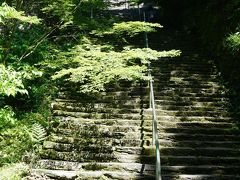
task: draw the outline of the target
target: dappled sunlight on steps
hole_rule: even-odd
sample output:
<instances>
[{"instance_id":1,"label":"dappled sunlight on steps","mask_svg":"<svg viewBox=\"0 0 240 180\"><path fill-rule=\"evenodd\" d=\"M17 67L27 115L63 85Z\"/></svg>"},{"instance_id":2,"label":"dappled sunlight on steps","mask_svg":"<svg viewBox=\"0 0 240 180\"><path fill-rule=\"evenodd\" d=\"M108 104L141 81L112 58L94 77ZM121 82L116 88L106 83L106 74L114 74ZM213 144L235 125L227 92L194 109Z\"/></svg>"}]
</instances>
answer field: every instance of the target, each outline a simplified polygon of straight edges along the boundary
<instances>
[{"instance_id":1,"label":"dappled sunlight on steps","mask_svg":"<svg viewBox=\"0 0 240 180\"><path fill-rule=\"evenodd\" d=\"M158 122L159 135L161 146L162 175L164 180L186 179L229 180L240 179L240 141L239 124L228 109L230 103L225 88L220 83L220 77L212 61L195 52L193 47L184 40L184 36L179 32L173 34L169 33L164 37L157 33L149 38L155 49L172 48L182 47L183 55L177 58L166 58L152 63L153 70L155 94ZM149 108L149 91L146 83L137 83L121 82L117 87L111 86L107 91L92 98L78 93L74 85L62 85L59 95L52 105L54 117L60 121L53 127L52 134L44 141L41 157L36 166L36 171L44 172L52 178L71 179L155 179L155 163L154 150L152 146L152 131L151 112ZM163 44L159 43L164 38L166 39Z\"/></svg>"}]
</instances>

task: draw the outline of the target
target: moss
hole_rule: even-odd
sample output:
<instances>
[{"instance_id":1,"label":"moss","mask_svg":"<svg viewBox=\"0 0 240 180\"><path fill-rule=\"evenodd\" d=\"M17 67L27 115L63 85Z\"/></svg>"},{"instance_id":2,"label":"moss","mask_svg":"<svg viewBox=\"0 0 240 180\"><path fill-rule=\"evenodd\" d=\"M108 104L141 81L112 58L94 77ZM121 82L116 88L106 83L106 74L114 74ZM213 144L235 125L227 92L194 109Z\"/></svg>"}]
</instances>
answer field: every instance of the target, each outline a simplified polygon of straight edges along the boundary
<instances>
[{"instance_id":1,"label":"moss","mask_svg":"<svg viewBox=\"0 0 240 180\"><path fill-rule=\"evenodd\" d=\"M83 169L88 170L96 171L105 169L108 167L100 164L95 163L91 163L91 164L84 165L83 168Z\"/></svg>"}]
</instances>

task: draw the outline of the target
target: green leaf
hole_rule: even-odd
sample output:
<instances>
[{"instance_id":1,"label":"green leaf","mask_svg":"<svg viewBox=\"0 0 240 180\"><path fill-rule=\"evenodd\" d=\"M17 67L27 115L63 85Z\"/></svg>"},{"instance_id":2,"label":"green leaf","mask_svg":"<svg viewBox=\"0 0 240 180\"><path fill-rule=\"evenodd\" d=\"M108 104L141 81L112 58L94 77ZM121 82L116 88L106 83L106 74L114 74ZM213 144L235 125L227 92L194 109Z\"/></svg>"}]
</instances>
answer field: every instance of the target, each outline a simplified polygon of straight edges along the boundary
<instances>
[{"instance_id":1,"label":"green leaf","mask_svg":"<svg viewBox=\"0 0 240 180\"><path fill-rule=\"evenodd\" d=\"M22 22L33 24L40 24L40 19L36 16L28 16L24 15L24 12L22 11L18 11L12 7L8 6L7 3L3 3L0 7L0 23L5 23L6 20L11 19L16 19Z\"/></svg>"}]
</instances>

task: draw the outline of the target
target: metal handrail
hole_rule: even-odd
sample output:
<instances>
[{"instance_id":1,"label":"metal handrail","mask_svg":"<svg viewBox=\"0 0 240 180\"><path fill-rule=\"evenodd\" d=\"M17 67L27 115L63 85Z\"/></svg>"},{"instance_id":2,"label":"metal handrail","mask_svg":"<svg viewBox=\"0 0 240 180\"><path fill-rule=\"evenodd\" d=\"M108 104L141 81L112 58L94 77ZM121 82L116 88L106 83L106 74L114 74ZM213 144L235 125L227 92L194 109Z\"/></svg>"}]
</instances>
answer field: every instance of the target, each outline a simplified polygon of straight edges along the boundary
<instances>
[{"instance_id":1,"label":"metal handrail","mask_svg":"<svg viewBox=\"0 0 240 180\"><path fill-rule=\"evenodd\" d=\"M161 168L160 151L160 144L158 136L157 119L155 104L154 92L153 85L153 80L151 79L149 80L150 94L150 100L152 112L152 144L155 145L156 161L156 180L161 180Z\"/></svg>"},{"instance_id":2,"label":"metal handrail","mask_svg":"<svg viewBox=\"0 0 240 180\"><path fill-rule=\"evenodd\" d=\"M150 104L151 105L149 105L152 110L152 143L153 147L155 144L156 162L156 180L162 180L161 172L161 168L160 151L160 144L158 136L158 132L157 123L158 125L157 118L155 104L154 92L153 83L154 81L151 74L151 64L149 61L148 68L149 85L150 91L150 95L149 93L150 98L149 100ZM149 48L148 40L148 36L147 33L144 33L145 43L145 47L148 48ZM146 15L144 11L143 15L144 17L144 21L146 21Z\"/></svg>"}]
</instances>

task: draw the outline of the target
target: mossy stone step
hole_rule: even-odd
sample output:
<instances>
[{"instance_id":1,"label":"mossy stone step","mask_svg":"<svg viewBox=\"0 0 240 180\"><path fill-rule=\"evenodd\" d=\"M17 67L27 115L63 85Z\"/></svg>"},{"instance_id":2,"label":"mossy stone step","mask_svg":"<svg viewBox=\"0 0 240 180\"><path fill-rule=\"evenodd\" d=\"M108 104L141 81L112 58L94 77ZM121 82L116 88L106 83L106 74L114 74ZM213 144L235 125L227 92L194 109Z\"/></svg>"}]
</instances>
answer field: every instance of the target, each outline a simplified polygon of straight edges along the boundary
<instances>
[{"instance_id":1,"label":"mossy stone step","mask_svg":"<svg viewBox=\"0 0 240 180\"><path fill-rule=\"evenodd\" d=\"M205 173L201 174L177 174L177 173L174 175L168 175L166 174L162 175L162 179L165 180L220 180L218 179L225 180L239 180L240 178L240 176L238 175L230 175L214 174L210 175Z\"/></svg>"},{"instance_id":2,"label":"mossy stone step","mask_svg":"<svg viewBox=\"0 0 240 180\"><path fill-rule=\"evenodd\" d=\"M78 145L78 144L88 146L86 145L97 144L103 146L116 146L135 147L150 146L152 141L153 140L149 137L144 139L128 138L130 139L125 138L121 139L117 138L107 138L109 137L99 138L89 137L84 139L82 138L70 136L62 135L56 135L52 134L45 140L47 141L59 143L62 143Z\"/></svg>"},{"instance_id":3,"label":"mossy stone step","mask_svg":"<svg viewBox=\"0 0 240 180\"><path fill-rule=\"evenodd\" d=\"M216 98L222 99L221 98L224 100L227 100L227 96L224 92L218 93L214 92L216 93L211 92L213 93L199 92L188 92L180 91L176 90L176 91L171 90L163 91L159 91L155 90L154 94L158 100L158 97L167 96L173 97L176 96L174 97L195 98L193 97L201 98L213 98L213 100ZM208 100L211 101L210 99Z\"/></svg>"},{"instance_id":4,"label":"mossy stone step","mask_svg":"<svg viewBox=\"0 0 240 180\"><path fill-rule=\"evenodd\" d=\"M113 108L134 109L140 109L144 108L144 109L148 108L149 104L149 97L146 97L147 100L135 99L135 100L104 102L81 102L80 100L68 99L69 100L63 99L56 99L52 104L52 108L54 108L59 105L62 106L70 106L81 107L84 109L109 108ZM204 110L216 110L217 108L221 110L228 110L228 108L224 106L223 107L215 106L217 107L212 107L204 106L203 102L210 103L216 103L216 105L223 104L221 105L228 104L228 99L224 98L216 97L190 97L174 96L176 97L170 96L155 96L156 98L156 102L172 102L176 104L178 104L175 102L180 102L180 105L171 106L169 105L162 106L162 108L167 108L171 107L180 109L183 108L192 108L193 110L198 108ZM191 106L194 104L195 102L195 106ZM183 104L185 103L186 105Z\"/></svg>"},{"instance_id":5,"label":"mossy stone step","mask_svg":"<svg viewBox=\"0 0 240 180\"><path fill-rule=\"evenodd\" d=\"M191 69L191 67L188 69L184 69L178 70L170 68L168 69L154 68L153 71L153 77L156 74L160 73L163 74L168 74L173 76L186 77L189 75L189 76L197 74L200 76L203 74L206 76L208 75L208 76L212 75L216 75L218 74L217 71L208 70L196 69Z\"/></svg>"},{"instance_id":6,"label":"mossy stone step","mask_svg":"<svg viewBox=\"0 0 240 180\"><path fill-rule=\"evenodd\" d=\"M80 153L84 151L92 153L105 153L109 154L114 153L130 154L141 155L154 155L155 152L153 147L149 146L137 147L117 146L107 145L101 145L95 144L97 145L75 144L68 144L45 141L44 145L43 146L44 149L52 149L59 152L70 152L74 151L76 153ZM164 144L160 146L162 156L170 156L168 155L177 156L199 156L206 157L204 156L211 157L220 156L226 153L231 157L238 157L239 155L239 150L237 150L236 146L234 147L228 146L223 147L215 146L210 146L202 148L199 148L199 146L196 146L197 142L195 141L195 147L192 140L193 144L187 143L183 143L179 144L175 143L176 144L172 143L171 146L165 146L168 144ZM212 144L219 145L219 144L215 143L217 142L213 143L207 142L209 143L201 143L197 145L214 145ZM238 148L240 147L238 143ZM184 145L189 145L187 146L182 146ZM172 146L175 145L177 146Z\"/></svg>"},{"instance_id":7,"label":"mossy stone step","mask_svg":"<svg viewBox=\"0 0 240 180\"><path fill-rule=\"evenodd\" d=\"M226 141L239 141L240 139L240 135L215 135L201 134L197 134L179 133L159 133L159 137L160 139L176 141L204 141L202 142L209 141L222 141L224 143Z\"/></svg>"},{"instance_id":8,"label":"mossy stone step","mask_svg":"<svg viewBox=\"0 0 240 180\"><path fill-rule=\"evenodd\" d=\"M188 106L208 108L215 108L215 107L219 108L223 108L227 106L228 104L228 102L220 101L219 102L213 101L206 101L202 102L198 101L184 101L168 100L161 100L157 99L155 100L156 104L156 107L159 108L159 106Z\"/></svg>"},{"instance_id":9,"label":"mossy stone step","mask_svg":"<svg viewBox=\"0 0 240 180\"><path fill-rule=\"evenodd\" d=\"M101 133L99 132L96 133L87 131L83 132L77 132L73 130L69 129L57 129L55 133L55 135L59 136L72 137L74 141L74 139L82 139L81 143L82 142L88 143L93 142L100 144L103 144L107 142L103 139L106 138L109 142L109 139L116 139L111 141L115 142L117 144L123 143L120 141L124 141L129 140L131 143L133 139L135 139L148 140L152 138L152 132L148 132L144 133L140 131L139 132L135 131L125 132L108 132L106 131ZM213 134L195 133L192 130L192 134L186 133L175 133L163 132L159 133L159 138L164 140L179 141L194 141L192 140L201 141L223 141L221 142L230 141L237 141L240 139L240 135L230 134Z\"/></svg>"},{"instance_id":10,"label":"mossy stone step","mask_svg":"<svg viewBox=\"0 0 240 180\"><path fill-rule=\"evenodd\" d=\"M225 157L239 157L240 153L240 150L239 150L235 148L228 148L210 147L206 147L208 148L202 147L195 147L197 148L191 147L164 147L162 148L161 149L161 155L164 156L192 156L211 157L216 157L216 158L224 156Z\"/></svg>"},{"instance_id":11,"label":"mossy stone step","mask_svg":"<svg viewBox=\"0 0 240 180\"><path fill-rule=\"evenodd\" d=\"M201 166L162 166L162 173L165 174L202 174L213 174L230 175L240 175L239 173L240 171L240 166L214 166L205 165Z\"/></svg>"},{"instance_id":12,"label":"mossy stone step","mask_svg":"<svg viewBox=\"0 0 240 180\"><path fill-rule=\"evenodd\" d=\"M90 113L80 112L73 112L57 110L54 110L53 113L55 116L70 117L92 119L115 119L113 118L120 119L125 119L140 120L144 119L146 120L150 120L152 119L152 115L148 114L125 114L120 114L104 113L100 113L94 112ZM163 115L159 114L161 115L157 115L158 119L170 120L177 121L192 121L196 120L203 121L222 122L226 122L228 121L230 122L234 120L230 117L223 117L219 116L215 117L209 116L190 116L178 115L174 116L168 115Z\"/></svg>"},{"instance_id":13,"label":"mossy stone step","mask_svg":"<svg viewBox=\"0 0 240 180\"><path fill-rule=\"evenodd\" d=\"M58 127L59 128L52 130L57 133L59 132L59 131L64 134L64 130L65 128L67 134L71 134L81 136L108 136L106 137L114 136L115 132L117 135L122 134L124 137L124 133L128 133L133 132L139 133L140 132L144 133L145 132L152 132L152 122L148 120L148 123L138 122L141 123L139 126L137 126L133 124L132 125L125 123L121 125L117 124L112 124L108 123L104 125L100 121L97 125L90 122L91 123L85 123L85 125L83 121L78 121L72 122L72 124L69 120L68 122L61 122ZM202 123L202 128L200 123L198 123L198 126L187 126L184 124L178 126L177 124L171 124L167 123L163 124L159 123L158 128L159 132L176 133L204 134L227 135L238 135L240 134L238 126L230 126L230 128L225 127L225 128L218 127L217 128L215 123L210 123L206 124ZM209 127L206 125L210 125Z\"/></svg>"},{"instance_id":14,"label":"mossy stone step","mask_svg":"<svg viewBox=\"0 0 240 180\"><path fill-rule=\"evenodd\" d=\"M42 169L47 169L68 170L73 170L78 171L76 170L89 171L97 171L101 170L108 171L113 170L118 172L121 171L132 172L134 171L138 173L146 173L150 174L151 173L153 174L155 170L155 165L150 164L132 163L119 163L115 162L111 163L102 163L98 162L92 163L82 163L66 161L46 160L39 160L37 166Z\"/></svg>"},{"instance_id":15,"label":"mossy stone step","mask_svg":"<svg viewBox=\"0 0 240 180\"><path fill-rule=\"evenodd\" d=\"M155 112L159 115L168 115L177 117L182 116L188 116L192 117L197 116L204 116L221 117L230 117L231 115L231 113L222 111L214 110L216 111L199 111L201 110L197 111L198 110L192 111L190 110L186 111L188 110L183 111L175 110L158 110ZM149 114L149 112L144 112L144 114Z\"/></svg>"},{"instance_id":16,"label":"mossy stone step","mask_svg":"<svg viewBox=\"0 0 240 180\"><path fill-rule=\"evenodd\" d=\"M151 146L152 144L152 139L150 134L146 135L142 134L144 136L140 139L141 138L136 138L137 134L132 134L131 133L129 137L120 138L102 137L99 138L91 137L86 138L70 136L62 135L56 135L52 134L52 135L48 137L46 141L57 143L68 144L73 144L76 146L80 145L81 146L86 146L94 144L96 145L103 146L115 146L136 147ZM160 145L164 147L182 147L180 146L189 147L216 147L239 148L239 143L240 145L239 139L232 139L232 136L217 136L216 140L215 138L214 140L214 135L212 136L201 134L197 134L197 138L194 136L180 139L180 137L175 139L171 138L171 134L170 133L170 137L162 136L162 139L160 139ZM206 136L205 140L204 136Z\"/></svg>"},{"instance_id":17,"label":"mossy stone step","mask_svg":"<svg viewBox=\"0 0 240 180\"><path fill-rule=\"evenodd\" d=\"M150 109L136 109L130 108L132 109L124 108L113 108L109 107L101 108L94 108L81 106L71 105L66 105L57 103L52 106L53 108L53 110L59 110L73 112L95 113L101 113L124 114L137 114L150 115L152 114L152 110ZM189 110L182 111L174 110L164 110L156 109L156 113L159 115L163 115L182 116L216 116L214 117L221 116L226 117L231 115L229 112L219 111L216 109L214 111L210 111L196 110L195 111Z\"/></svg>"},{"instance_id":18,"label":"mossy stone step","mask_svg":"<svg viewBox=\"0 0 240 180\"><path fill-rule=\"evenodd\" d=\"M103 125L112 126L116 125L121 126L127 126L125 125L132 126L136 126L140 127L151 126L152 124L152 120L138 120L118 119L86 119L82 118L66 117L56 117L59 121L59 126L61 129L61 126L69 128L69 127L81 125L93 125L91 126L98 125ZM158 120L158 124L160 127L171 128L209 128L221 128L223 131L225 127L225 129L238 130L238 129L240 125L239 123L217 122L203 122L199 121L183 122L170 121L166 120L166 121L160 119Z\"/></svg>"},{"instance_id":19,"label":"mossy stone step","mask_svg":"<svg viewBox=\"0 0 240 180\"><path fill-rule=\"evenodd\" d=\"M154 164L155 160L155 156L145 155L132 155L132 154L113 152L115 153L95 153L87 151L82 151L77 153L73 151L74 152L62 152L56 151L52 149L45 149L40 152L41 159L45 159L60 160L64 161L83 162L97 162L95 161L102 162L115 162L134 163L141 163Z\"/></svg>"},{"instance_id":20,"label":"mossy stone step","mask_svg":"<svg viewBox=\"0 0 240 180\"><path fill-rule=\"evenodd\" d=\"M205 88L209 88L222 89L224 88L216 83L212 82L207 82L195 81L183 80L183 78L179 78L179 77L177 78L172 78L169 80L165 81L156 79L157 78L153 78L153 84L158 87L161 86L166 86L170 88L177 88L175 87L184 88L198 88L200 89Z\"/></svg>"},{"instance_id":21,"label":"mossy stone step","mask_svg":"<svg viewBox=\"0 0 240 180\"><path fill-rule=\"evenodd\" d=\"M217 71L213 68L204 68L203 70L203 68L188 66L190 67L186 66L184 67L178 66L180 67L168 67L164 68L160 67L153 67L151 68L153 72L153 74L159 72L164 74L168 73L176 75L177 74L181 75L181 74L185 75L183 74L209 74L209 75L213 74L217 75Z\"/></svg>"},{"instance_id":22,"label":"mossy stone step","mask_svg":"<svg viewBox=\"0 0 240 180\"><path fill-rule=\"evenodd\" d=\"M105 106L116 107L114 106L121 107L140 107L145 104L142 103L149 103L149 96L146 101L140 98L137 98L125 100L104 100L100 99L91 101L82 101L79 99L67 98L69 99L59 98L55 99L55 102L58 103L58 102L65 103L76 103L78 105L82 104L83 106L85 105L90 107L94 107L93 106L92 104L96 104L94 105L101 107L101 106Z\"/></svg>"},{"instance_id":23,"label":"mossy stone step","mask_svg":"<svg viewBox=\"0 0 240 180\"><path fill-rule=\"evenodd\" d=\"M93 125L95 126L85 125L79 126L72 126L72 127L68 129L63 127L64 128L54 128L53 131L54 133L59 134L67 135L75 137L80 137L84 138L91 137L116 137L114 138L120 137L118 138L124 137L131 133L135 133L140 136L141 132L143 128L134 126L99 126Z\"/></svg>"},{"instance_id":24,"label":"mossy stone step","mask_svg":"<svg viewBox=\"0 0 240 180\"><path fill-rule=\"evenodd\" d=\"M119 146L105 145L106 146L102 145L95 144L97 145L91 144L93 145L71 144L57 143L55 142L45 141L43 145L43 149L52 149L59 152L70 152L74 151L76 153L80 153L84 151L95 153L108 153L108 154L117 152L120 153L130 154L143 155L151 155L155 153L154 148L150 146L136 147Z\"/></svg>"},{"instance_id":25,"label":"mossy stone step","mask_svg":"<svg viewBox=\"0 0 240 180\"><path fill-rule=\"evenodd\" d=\"M153 61L151 62L151 66L156 68L158 67L162 69L169 68L182 68L186 67L187 68L191 67L196 68L202 69L204 68L213 69L217 68L213 65L213 62L203 62L191 61L183 60L184 56L181 56L181 60L173 60L169 59L157 61Z\"/></svg>"},{"instance_id":26,"label":"mossy stone step","mask_svg":"<svg viewBox=\"0 0 240 180\"><path fill-rule=\"evenodd\" d=\"M183 74L174 72L173 70L172 74L170 70L169 72L165 73L157 72L153 72L152 75L154 78L155 79L160 79L158 80L165 79L170 80L170 78L178 78L194 80L199 80L201 82L211 82L211 81L215 82L219 82L219 78L221 78L217 75L215 74L202 74L194 73L190 73L186 74L188 73ZM68 87L64 88L67 89L67 88Z\"/></svg>"},{"instance_id":27,"label":"mossy stone step","mask_svg":"<svg viewBox=\"0 0 240 180\"><path fill-rule=\"evenodd\" d=\"M148 104L146 103L147 104L138 103L134 104L128 103L122 103L124 104L117 103L111 102L113 103L100 103L88 102L90 103L84 102L86 103L74 100L76 101L66 101L63 99L58 99L50 105L52 106L52 109L54 109L58 106L68 106L81 107L83 109L96 109L101 108L99 109L108 108L115 108L119 109L120 108L129 110L133 109L137 109L148 108Z\"/></svg>"},{"instance_id":28,"label":"mossy stone step","mask_svg":"<svg viewBox=\"0 0 240 180\"><path fill-rule=\"evenodd\" d=\"M57 110L54 110L53 113L54 116L58 116L69 117L67 116L75 117L92 119L110 119L114 118L119 119L142 119L143 117L142 115L138 114L127 114L129 113L121 114L103 113L91 112L93 113L77 112L73 112ZM144 117L147 119L151 119L151 116L149 115Z\"/></svg>"},{"instance_id":29,"label":"mossy stone step","mask_svg":"<svg viewBox=\"0 0 240 180\"><path fill-rule=\"evenodd\" d=\"M224 157L226 156L216 158L214 155L214 157L208 156L188 156L180 155L182 156L173 155L171 156L161 156L161 164L166 166L167 165L185 166L189 166L189 162L191 162L190 165L203 165L227 166L231 165L232 166L239 166L240 160L240 158L238 157Z\"/></svg>"},{"instance_id":30,"label":"mossy stone step","mask_svg":"<svg viewBox=\"0 0 240 180\"><path fill-rule=\"evenodd\" d=\"M162 139L161 141L160 139L160 146L163 147L173 147L171 148L178 147L187 147L196 148L200 147L211 148L232 148L239 149L240 145L240 142L236 141L214 141L208 140L210 141L204 140L166 140ZM186 163L188 163L187 161Z\"/></svg>"},{"instance_id":31,"label":"mossy stone step","mask_svg":"<svg viewBox=\"0 0 240 180\"><path fill-rule=\"evenodd\" d=\"M154 84L154 89L156 93L157 96L159 92L164 93L169 93L174 92L176 96L179 93L192 93L209 95L213 94L217 94L221 95L225 93L222 89L212 87L210 88L203 88L187 87L181 87L183 86L177 87L164 87L160 85L156 84Z\"/></svg>"},{"instance_id":32,"label":"mossy stone step","mask_svg":"<svg viewBox=\"0 0 240 180\"><path fill-rule=\"evenodd\" d=\"M156 117L159 119L164 120L174 121L177 122L181 121L179 122L189 122L193 121L208 122L228 122L230 123L237 122L236 119L235 119L231 117L224 117L218 116L220 117L204 116L172 116L164 115L160 115Z\"/></svg>"},{"instance_id":33,"label":"mossy stone step","mask_svg":"<svg viewBox=\"0 0 240 180\"><path fill-rule=\"evenodd\" d=\"M79 105L77 107L77 102L74 106L73 102L71 105L67 105L58 103L54 104L53 103L52 109L55 110L60 110L72 112L83 112L90 113L94 112L103 113L123 114L129 113L129 114L133 113L140 114L143 110L139 108L124 108L118 107L120 108L115 107L115 108L110 106L109 104L109 107L86 107Z\"/></svg>"}]
</instances>

